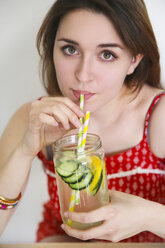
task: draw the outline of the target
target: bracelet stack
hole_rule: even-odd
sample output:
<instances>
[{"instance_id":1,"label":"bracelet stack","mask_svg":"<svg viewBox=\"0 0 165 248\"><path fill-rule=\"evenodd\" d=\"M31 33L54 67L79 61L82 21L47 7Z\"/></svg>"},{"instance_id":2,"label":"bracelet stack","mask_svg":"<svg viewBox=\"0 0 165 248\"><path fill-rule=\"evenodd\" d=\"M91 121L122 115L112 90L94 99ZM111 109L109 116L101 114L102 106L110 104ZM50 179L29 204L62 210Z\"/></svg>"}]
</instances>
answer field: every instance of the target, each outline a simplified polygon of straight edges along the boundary
<instances>
[{"instance_id":1,"label":"bracelet stack","mask_svg":"<svg viewBox=\"0 0 165 248\"><path fill-rule=\"evenodd\" d=\"M9 199L2 196L0 196L0 209L3 210L13 209L18 203L21 197L21 193L19 193L18 197L14 199Z\"/></svg>"}]
</instances>

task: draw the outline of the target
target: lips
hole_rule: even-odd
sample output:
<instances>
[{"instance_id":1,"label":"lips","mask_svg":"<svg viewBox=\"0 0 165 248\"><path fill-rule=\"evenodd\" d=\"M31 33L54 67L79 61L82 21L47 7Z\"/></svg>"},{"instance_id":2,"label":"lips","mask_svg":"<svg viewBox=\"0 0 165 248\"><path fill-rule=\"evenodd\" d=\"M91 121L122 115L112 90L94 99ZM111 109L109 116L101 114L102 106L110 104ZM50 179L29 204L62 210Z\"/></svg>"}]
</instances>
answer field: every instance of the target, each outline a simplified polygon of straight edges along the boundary
<instances>
[{"instance_id":1,"label":"lips","mask_svg":"<svg viewBox=\"0 0 165 248\"><path fill-rule=\"evenodd\" d=\"M73 90L73 94L79 101L80 99L81 94L85 95L84 96L84 100L87 100L91 98L91 97L95 94L87 91L79 91Z\"/></svg>"}]
</instances>

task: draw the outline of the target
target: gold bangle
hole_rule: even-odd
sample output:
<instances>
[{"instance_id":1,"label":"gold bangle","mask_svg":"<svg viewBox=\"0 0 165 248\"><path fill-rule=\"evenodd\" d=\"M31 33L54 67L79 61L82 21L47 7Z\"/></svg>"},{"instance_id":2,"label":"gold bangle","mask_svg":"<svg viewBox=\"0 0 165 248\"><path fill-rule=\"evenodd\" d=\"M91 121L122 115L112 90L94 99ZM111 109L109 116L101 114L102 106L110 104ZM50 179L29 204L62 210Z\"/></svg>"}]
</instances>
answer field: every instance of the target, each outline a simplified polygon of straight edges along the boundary
<instances>
[{"instance_id":1,"label":"gold bangle","mask_svg":"<svg viewBox=\"0 0 165 248\"><path fill-rule=\"evenodd\" d=\"M4 198L6 197L0 196L0 203L7 205L13 205L17 203L18 203L19 199L20 201L21 195L21 191L18 196L19 197L17 197L14 199Z\"/></svg>"},{"instance_id":2,"label":"gold bangle","mask_svg":"<svg viewBox=\"0 0 165 248\"><path fill-rule=\"evenodd\" d=\"M21 193L19 193L18 197L14 199L9 199L2 196L0 196L0 210L7 210L12 209L17 206L18 203L21 197Z\"/></svg>"},{"instance_id":3,"label":"gold bangle","mask_svg":"<svg viewBox=\"0 0 165 248\"><path fill-rule=\"evenodd\" d=\"M0 204L9 205L11 206L17 204L19 202L17 201L10 203L6 201L2 200L0 200Z\"/></svg>"}]
</instances>

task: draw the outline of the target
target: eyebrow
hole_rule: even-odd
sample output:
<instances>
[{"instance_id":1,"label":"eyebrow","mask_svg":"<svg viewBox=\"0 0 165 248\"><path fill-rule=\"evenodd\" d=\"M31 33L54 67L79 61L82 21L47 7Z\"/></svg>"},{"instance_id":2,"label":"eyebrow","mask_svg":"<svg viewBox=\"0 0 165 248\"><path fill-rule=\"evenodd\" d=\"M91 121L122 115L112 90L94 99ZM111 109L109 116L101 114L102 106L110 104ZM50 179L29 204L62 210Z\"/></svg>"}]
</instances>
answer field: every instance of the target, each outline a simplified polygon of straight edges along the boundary
<instances>
[{"instance_id":1,"label":"eyebrow","mask_svg":"<svg viewBox=\"0 0 165 248\"><path fill-rule=\"evenodd\" d=\"M123 49L123 48L120 44L116 43L101 43L103 44L99 44L98 47L101 48L105 48L108 47L106 48L110 47ZM74 45L78 46L80 45L76 42L72 40L64 38L60 38L62 39L58 39L58 41L63 41L67 43L73 44Z\"/></svg>"},{"instance_id":2,"label":"eyebrow","mask_svg":"<svg viewBox=\"0 0 165 248\"><path fill-rule=\"evenodd\" d=\"M64 38L60 38L62 39L58 39L58 41L63 41L67 43L71 43L71 44L79 46L80 45L76 42L72 40Z\"/></svg>"},{"instance_id":3,"label":"eyebrow","mask_svg":"<svg viewBox=\"0 0 165 248\"><path fill-rule=\"evenodd\" d=\"M104 43L106 44L102 43L104 44L99 44L98 46L99 48L103 48L110 47L123 49L123 48L120 44L116 43Z\"/></svg>"}]
</instances>

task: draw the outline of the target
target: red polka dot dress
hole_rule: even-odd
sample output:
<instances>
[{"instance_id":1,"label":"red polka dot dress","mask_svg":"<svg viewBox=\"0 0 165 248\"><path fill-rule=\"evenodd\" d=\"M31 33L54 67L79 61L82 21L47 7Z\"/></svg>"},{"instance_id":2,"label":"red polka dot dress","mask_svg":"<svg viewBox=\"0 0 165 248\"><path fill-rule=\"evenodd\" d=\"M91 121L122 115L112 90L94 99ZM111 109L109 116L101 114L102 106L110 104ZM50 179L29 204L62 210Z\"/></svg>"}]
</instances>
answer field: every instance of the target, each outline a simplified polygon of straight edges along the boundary
<instances>
[{"instance_id":1,"label":"red polka dot dress","mask_svg":"<svg viewBox=\"0 0 165 248\"><path fill-rule=\"evenodd\" d=\"M147 113L144 129L143 139L139 144L125 152L113 156L105 157L107 173L108 183L108 189L120 191L139 196L149 200L157 202L165 205L165 159L162 159L155 156L150 149L148 141L148 130L150 118L152 112L160 99L165 93L161 93L160 95L156 96L153 100ZM48 202L44 204L43 221L39 224L37 232L37 242L44 238L53 235L60 235L64 234L63 230L59 227L62 223L60 212L60 208L55 175L54 165L52 160L46 160L41 151L38 155L39 159L41 159L43 164L44 170L47 176L48 188L50 198ZM149 232L143 232L139 234L127 239L123 240L123 242L165 242L165 240Z\"/></svg>"}]
</instances>

